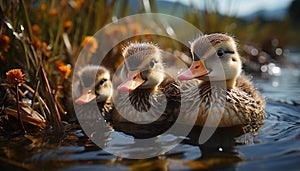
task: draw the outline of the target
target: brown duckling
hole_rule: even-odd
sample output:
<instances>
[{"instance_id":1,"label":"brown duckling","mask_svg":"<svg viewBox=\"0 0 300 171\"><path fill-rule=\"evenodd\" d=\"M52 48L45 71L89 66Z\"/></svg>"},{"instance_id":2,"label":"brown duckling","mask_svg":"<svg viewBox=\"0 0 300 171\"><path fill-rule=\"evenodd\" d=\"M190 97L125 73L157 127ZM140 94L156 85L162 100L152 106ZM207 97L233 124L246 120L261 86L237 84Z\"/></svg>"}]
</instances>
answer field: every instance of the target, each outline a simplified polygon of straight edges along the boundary
<instances>
[{"instance_id":1,"label":"brown duckling","mask_svg":"<svg viewBox=\"0 0 300 171\"><path fill-rule=\"evenodd\" d=\"M171 120L174 113L178 112L180 104L180 97L179 84L170 76L176 72L174 67L168 67L164 66L164 59L171 59L165 56L166 54L155 45L151 43L132 43L123 49L124 64L121 69L120 74L123 81L117 88L118 93L114 101L115 108L118 110L119 115L114 115L114 121L119 122L126 122L128 121L142 123L151 123L155 121L160 121Z\"/></svg>"},{"instance_id":2,"label":"brown duckling","mask_svg":"<svg viewBox=\"0 0 300 171\"><path fill-rule=\"evenodd\" d=\"M189 93L189 96L182 97L184 102L185 100L191 98L195 98L194 102L190 102L191 110L198 108L199 112L198 113L196 124L202 126L206 125L210 126L227 127L241 125L248 126L253 129L257 128L262 122L265 116L264 107L265 103L263 98L259 94L253 86L252 82L242 73L242 63L238 53L236 43L232 37L225 34L217 34L204 35L194 40L191 44L191 49L193 61L189 69L182 73L178 77L179 80L190 80L194 78L199 81L194 82L184 81L183 85ZM188 109L186 112L188 118Z\"/></svg>"},{"instance_id":3,"label":"brown duckling","mask_svg":"<svg viewBox=\"0 0 300 171\"><path fill-rule=\"evenodd\" d=\"M82 118L95 117L98 112L94 110L99 110L102 115L106 117L112 109L112 105L111 100L113 93L113 89L109 71L105 67L93 65L88 65L77 71L75 77L75 81L73 85L73 93L75 106L79 112L77 112L77 116L85 115ZM93 107L93 103L94 99L98 106L98 109Z\"/></svg>"}]
</instances>

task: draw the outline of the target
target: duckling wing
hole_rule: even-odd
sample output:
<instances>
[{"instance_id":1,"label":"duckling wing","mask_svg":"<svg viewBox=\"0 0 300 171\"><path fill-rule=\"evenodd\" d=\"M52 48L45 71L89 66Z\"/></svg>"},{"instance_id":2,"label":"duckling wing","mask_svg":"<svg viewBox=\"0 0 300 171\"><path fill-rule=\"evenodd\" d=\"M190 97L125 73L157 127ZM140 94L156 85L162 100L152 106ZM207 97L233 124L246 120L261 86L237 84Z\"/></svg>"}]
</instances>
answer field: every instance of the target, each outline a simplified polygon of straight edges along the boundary
<instances>
[{"instance_id":1,"label":"duckling wing","mask_svg":"<svg viewBox=\"0 0 300 171\"><path fill-rule=\"evenodd\" d=\"M251 83L251 79L250 77L245 75L246 74L242 74L237 78L236 82L236 86L237 90L245 92L256 101L258 101L263 107L265 103L263 98L261 97L259 93L255 88L253 85L252 81Z\"/></svg>"}]
</instances>

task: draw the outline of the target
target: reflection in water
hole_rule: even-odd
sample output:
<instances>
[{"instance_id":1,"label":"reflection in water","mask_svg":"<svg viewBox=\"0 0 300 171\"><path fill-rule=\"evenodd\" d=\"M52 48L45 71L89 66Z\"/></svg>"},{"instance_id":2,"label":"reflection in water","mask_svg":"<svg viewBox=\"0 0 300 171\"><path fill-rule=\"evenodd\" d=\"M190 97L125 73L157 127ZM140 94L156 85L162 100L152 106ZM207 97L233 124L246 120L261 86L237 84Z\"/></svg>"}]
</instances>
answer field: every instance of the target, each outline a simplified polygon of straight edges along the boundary
<instances>
[{"instance_id":1,"label":"reflection in water","mask_svg":"<svg viewBox=\"0 0 300 171\"><path fill-rule=\"evenodd\" d=\"M261 79L255 79L256 85L262 93L267 99L268 100L273 101L277 101L283 103L294 105L299 105L300 103L300 69L290 69L282 68L281 71L281 76L273 76L271 77L267 74L263 74Z\"/></svg>"},{"instance_id":2,"label":"reflection in water","mask_svg":"<svg viewBox=\"0 0 300 171\"><path fill-rule=\"evenodd\" d=\"M299 168L300 146L300 106L296 106L300 104L300 79L289 71L281 68L281 76L259 79L254 80L261 91L267 98L267 103L266 107L267 117L264 124L257 132L244 134L239 128L218 129L212 137L204 144L198 144L200 128L194 127L188 137L180 137L168 134L157 139L156 143L163 147L178 141L183 141L178 146L165 154L153 158L140 160L126 159L120 158L106 152L94 144L83 132L79 124L67 125L68 129L65 135L61 137L53 136L45 136L30 135L12 138L0 137L0 170L17 169L33 170L43 168L50 170L81 170L85 169L92 170L150 170L207 169L246 170L262 169L267 170L295 170ZM94 135L94 136L103 138L103 143L108 147L113 148L121 152L133 155L141 150L151 152L151 148L127 148L136 143L133 137L137 135L140 139L159 127L148 129L141 129L136 132L132 130L126 133L121 131L121 125L118 130L108 126L104 128L97 126L91 126L91 133L93 129L103 129L103 135ZM124 140L116 139L116 134L124 136ZM278 81L277 88L273 83Z\"/></svg>"},{"instance_id":3,"label":"reflection in water","mask_svg":"<svg viewBox=\"0 0 300 171\"><path fill-rule=\"evenodd\" d=\"M252 169L254 164L258 168L268 170L294 170L299 167L300 145L300 108L280 103L269 102L266 109L268 116L263 127L259 131L258 136L254 138L254 145L239 146L237 149L242 153L244 157L247 162L243 163L243 164L239 166L243 169L247 168Z\"/></svg>"},{"instance_id":4,"label":"reflection in water","mask_svg":"<svg viewBox=\"0 0 300 171\"><path fill-rule=\"evenodd\" d=\"M241 127L221 128L217 129L209 140L203 144L198 144L198 139L201 128L197 127L194 127L189 135L189 139L184 141L184 143L192 144L193 146L197 146L201 152L201 156L199 156L196 160L192 161L186 162L187 165L191 167L191 169L203 169L222 168L226 168L234 165L239 162L243 160L239 154L239 152L235 150L236 138L243 134L243 130Z\"/></svg>"}]
</instances>

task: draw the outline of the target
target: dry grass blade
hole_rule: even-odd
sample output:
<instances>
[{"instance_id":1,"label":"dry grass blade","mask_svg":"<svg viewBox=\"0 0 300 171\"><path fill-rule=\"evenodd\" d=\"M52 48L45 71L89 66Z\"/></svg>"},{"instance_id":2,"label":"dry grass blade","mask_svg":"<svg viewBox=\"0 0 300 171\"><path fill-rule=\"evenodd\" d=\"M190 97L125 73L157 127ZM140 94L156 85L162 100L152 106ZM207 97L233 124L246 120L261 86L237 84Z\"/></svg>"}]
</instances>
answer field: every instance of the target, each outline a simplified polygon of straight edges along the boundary
<instances>
[{"instance_id":1,"label":"dry grass blade","mask_svg":"<svg viewBox=\"0 0 300 171\"><path fill-rule=\"evenodd\" d=\"M43 129L44 128L46 127L46 122L45 120L38 112L34 111L31 107L27 106L22 106L20 109L20 119L27 123L37 126ZM18 118L18 111L16 106L10 106L6 108L5 109L5 113L8 115L15 116L13 117Z\"/></svg>"},{"instance_id":2,"label":"dry grass blade","mask_svg":"<svg viewBox=\"0 0 300 171\"><path fill-rule=\"evenodd\" d=\"M23 120L21 118L20 104L19 103L20 99L19 95L18 86L14 86L16 87L15 91L16 91L17 105L17 117L19 120L21 125L24 132L26 133L25 126L24 128Z\"/></svg>"},{"instance_id":3,"label":"dry grass blade","mask_svg":"<svg viewBox=\"0 0 300 171\"><path fill-rule=\"evenodd\" d=\"M66 48L66 53L67 51L68 56L72 56L73 54L73 52L71 44L69 39L67 33L63 33L62 36L63 41Z\"/></svg>"},{"instance_id":4,"label":"dry grass blade","mask_svg":"<svg viewBox=\"0 0 300 171\"><path fill-rule=\"evenodd\" d=\"M47 76L42 63L40 64L41 68L41 73L42 81L43 81L46 92L45 95L46 95L46 99L49 103L51 105L50 108L51 113L53 113L54 123L54 131L59 133L64 131L62 126L60 114L55 100L53 95L52 92Z\"/></svg>"},{"instance_id":5,"label":"dry grass blade","mask_svg":"<svg viewBox=\"0 0 300 171\"><path fill-rule=\"evenodd\" d=\"M44 107L45 109L48 115L49 113L50 115L50 111L47 105L44 100L40 97L37 91L37 89L35 90L34 90L29 86L27 84L23 83L22 86L27 89L30 93L34 94L34 95L33 97L38 99L38 101L41 106L42 107L40 107L44 114L44 117L46 117L44 110ZM37 87L37 88L39 87L39 83ZM33 102L34 104L34 99Z\"/></svg>"}]
</instances>

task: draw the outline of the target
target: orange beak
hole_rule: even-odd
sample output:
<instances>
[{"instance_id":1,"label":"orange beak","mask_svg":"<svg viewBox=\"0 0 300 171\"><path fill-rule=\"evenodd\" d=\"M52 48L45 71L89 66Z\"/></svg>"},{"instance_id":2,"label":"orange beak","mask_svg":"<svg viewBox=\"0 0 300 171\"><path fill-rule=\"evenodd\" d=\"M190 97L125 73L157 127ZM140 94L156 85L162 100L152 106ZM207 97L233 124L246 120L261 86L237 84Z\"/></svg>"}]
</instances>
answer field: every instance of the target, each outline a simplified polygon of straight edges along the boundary
<instances>
[{"instance_id":1,"label":"orange beak","mask_svg":"<svg viewBox=\"0 0 300 171\"><path fill-rule=\"evenodd\" d=\"M86 104L90 102L97 97L96 96L96 95L91 87L87 87L89 88L84 88L82 91L82 92L81 96L76 99L75 102L75 103L79 105Z\"/></svg>"},{"instance_id":2,"label":"orange beak","mask_svg":"<svg viewBox=\"0 0 300 171\"><path fill-rule=\"evenodd\" d=\"M119 85L117 89L119 90L117 91L124 92L131 92L133 91L138 87L146 81L144 80L143 80L140 74L140 71L138 70L134 71L132 71L128 73L128 75L127 80L120 85Z\"/></svg>"},{"instance_id":3,"label":"orange beak","mask_svg":"<svg viewBox=\"0 0 300 171\"><path fill-rule=\"evenodd\" d=\"M193 62L189 69L179 75L178 78L180 80L189 80L194 78L203 76L209 73L210 71L206 68L203 60L198 60L200 61L193 61Z\"/></svg>"}]
</instances>

